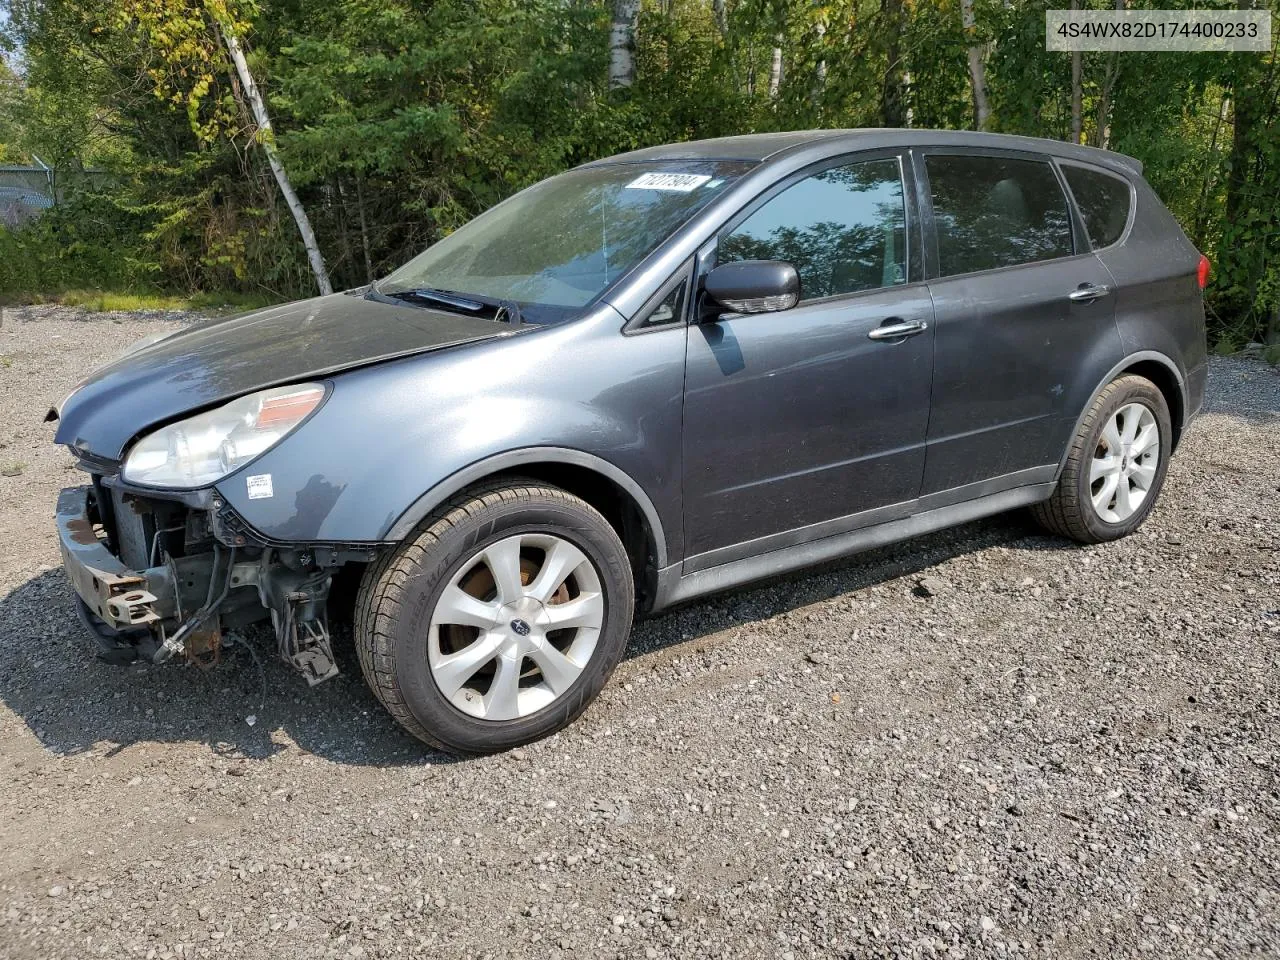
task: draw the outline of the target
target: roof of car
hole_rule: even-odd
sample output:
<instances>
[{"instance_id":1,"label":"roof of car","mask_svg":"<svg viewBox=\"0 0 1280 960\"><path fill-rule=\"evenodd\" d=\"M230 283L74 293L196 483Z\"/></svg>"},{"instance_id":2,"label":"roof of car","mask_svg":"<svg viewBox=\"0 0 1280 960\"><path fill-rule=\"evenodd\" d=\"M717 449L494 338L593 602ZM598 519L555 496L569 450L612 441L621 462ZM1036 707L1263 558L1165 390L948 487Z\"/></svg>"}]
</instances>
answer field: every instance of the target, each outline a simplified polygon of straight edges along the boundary
<instances>
[{"instance_id":1,"label":"roof of car","mask_svg":"<svg viewBox=\"0 0 1280 960\"><path fill-rule=\"evenodd\" d=\"M809 148L822 148L821 152L834 154L847 150L869 149L880 147L936 146L1015 149L1095 162L1110 166L1121 165L1139 173L1142 165L1136 159L1114 152L1054 140L969 131L894 128L860 128L762 133L683 142L650 147L598 160L594 164L671 160L735 160L761 162Z\"/></svg>"}]
</instances>

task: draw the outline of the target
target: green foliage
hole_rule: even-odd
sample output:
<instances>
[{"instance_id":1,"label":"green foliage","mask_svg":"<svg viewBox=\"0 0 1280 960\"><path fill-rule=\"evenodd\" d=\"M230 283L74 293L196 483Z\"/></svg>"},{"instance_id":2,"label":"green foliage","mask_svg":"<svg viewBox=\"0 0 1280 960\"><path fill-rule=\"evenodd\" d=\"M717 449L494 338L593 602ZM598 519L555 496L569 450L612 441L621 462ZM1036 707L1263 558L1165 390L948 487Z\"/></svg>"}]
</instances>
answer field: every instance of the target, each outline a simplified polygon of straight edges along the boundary
<instances>
[{"instance_id":1,"label":"green foliage","mask_svg":"<svg viewBox=\"0 0 1280 960\"><path fill-rule=\"evenodd\" d=\"M257 130L219 38L224 25L234 26L272 112L278 151L310 217L336 287L356 286L383 274L477 213L529 183L589 159L656 143L756 131L901 123L952 128L975 124L967 44L980 43L995 131L1065 139L1071 137L1071 59L1044 50L1044 12L1058 0L974 0L975 31L962 30L959 0L727 0L723 32L708 0L644 0L635 30L636 83L620 91L607 88L612 1L603 0L335 0L322 4L211 0L0 0L8 7L0 48L21 49L21 77L0 70L0 160L40 155L64 174L91 167L105 172L90 183L67 176L57 209L18 233L0 233L0 292L85 289L176 295L225 290L258 301L309 295L314 283L296 230L256 142ZM1217 340L1231 347L1280 334L1280 79L1274 54L1084 53L1081 57L1082 138L1141 159L1148 178L1215 267L1209 292ZM775 48L782 68L775 93L770 87Z\"/></svg>"},{"instance_id":2,"label":"green foliage","mask_svg":"<svg viewBox=\"0 0 1280 960\"><path fill-rule=\"evenodd\" d=\"M73 289L62 292L57 299L63 305L76 306L91 312L131 312L148 310L218 312L238 312L260 308L277 302L274 298L253 294L239 294L225 291L214 293L197 293L187 297L170 295L152 291L130 292Z\"/></svg>"},{"instance_id":3,"label":"green foliage","mask_svg":"<svg viewBox=\"0 0 1280 960\"><path fill-rule=\"evenodd\" d=\"M110 217L102 218L100 204L86 202L59 205L22 229L13 231L0 228L0 291L32 293L70 288L99 286L120 289L128 289L151 284L159 269L137 236L117 229Z\"/></svg>"},{"instance_id":4,"label":"green foliage","mask_svg":"<svg viewBox=\"0 0 1280 960\"><path fill-rule=\"evenodd\" d=\"M1228 337L1223 337L1214 344L1212 351L1216 356L1223 357L1231 356L1237 353L1239 349L1239 344Z\"/></svg>"},{"instance_id":5,"label":"green foliage","mask_svg":"<svg viewBox=\"0 0 1280 960\"><path fill-rule=\"evenodd\" d=\"M83 290L70 290L61 294L58 301L66 305L80 307L91 312L107 312L153 310L177 310L183 308L184 302L181 298L160 294L108 292Z\"/></svg>"}]
</instances>

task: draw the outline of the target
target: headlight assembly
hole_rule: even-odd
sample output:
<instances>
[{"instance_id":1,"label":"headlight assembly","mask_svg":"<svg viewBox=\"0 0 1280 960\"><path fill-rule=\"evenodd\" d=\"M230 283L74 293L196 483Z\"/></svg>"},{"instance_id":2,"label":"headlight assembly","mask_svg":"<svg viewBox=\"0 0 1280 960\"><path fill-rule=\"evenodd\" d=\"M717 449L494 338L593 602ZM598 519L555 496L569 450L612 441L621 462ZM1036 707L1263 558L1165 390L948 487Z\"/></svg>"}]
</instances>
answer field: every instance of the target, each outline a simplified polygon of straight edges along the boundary
<instances>
[{"instance_id":1,"label":"headlight assembly","mask_svg":"<svg viewBox=\"0 0 1280 960\"><path fill-rule=\"evenodd\" d=\"M317 382L273 388L243 397L217 408L166 426L144 437L132 449L125 460L122 475L126 482L144 486L191 489L208 486L247 464L280 442L320 405L326 394L325 387Z\"/></svg>"}]
</instances>

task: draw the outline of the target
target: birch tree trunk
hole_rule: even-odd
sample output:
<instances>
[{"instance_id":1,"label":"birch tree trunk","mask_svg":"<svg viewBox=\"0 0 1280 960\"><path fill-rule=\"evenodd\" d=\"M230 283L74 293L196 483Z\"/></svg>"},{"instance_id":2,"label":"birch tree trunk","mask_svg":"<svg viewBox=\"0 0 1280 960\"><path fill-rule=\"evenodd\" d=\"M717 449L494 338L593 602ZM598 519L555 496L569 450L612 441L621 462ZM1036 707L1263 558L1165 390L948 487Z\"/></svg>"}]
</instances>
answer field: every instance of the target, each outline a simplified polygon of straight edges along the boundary
<instances>
[{"instance_id":1,"label":"birch tree trunk","mask_svg":"<svg viewBox=\"0 0 1280 960\"><path fill-rule=\"evenodd\" d=\"M363 257L367 281L371 284L375 279L371 256L369 234L366 219L365 205L362 186L362 177L358 174L355 179L356 187L357 208L360 228Z\"/></svg>"},{"instance_id":2,"label":"birch tree trunk","mask_svg":"<svg viewBox=\"0 0 1280 960\"><path fill-rule=\"evenodd\" d=\"M219 25L222 37L234 64L242 87L251 107L258 129L256 138L264 151L281 193L297 225L319 290L323 296L333 292L326 268L309 219L292 186L278 155L272 124L263 99L257 87L235 33L231 26L225 23Z\"/></svg>"},{"instance_id":3,"label":"birch tree trunk","mask_svg":"<svg viewBox=\"0 0 1280 960\"><path fill-rule=\"evenodd\" d=\"M902 128L906 122L906 92L907 74L901 55L901 40L904 27L903 0L881 0L881 11L883 19L883 29L886 36L885 46L886 64L882 85L881 100L881 119L883 127Z\"/></svg>"},{"instance_id":4,"label":"birch tree trunk","mask_svg":"<svg viewBox=\"0 0 1280 960\"><path fill-rule=\"evenodd\" d=\"M1104 148L1108 145L1110 136L1110 113L1112 96L1120 67L1118 53L1113 51L1110 56L1101 93L1099 98L1097 122L1091 141L1091 145Z\"/></svg>"},{"instance_id":5,"label":"birch tree trunk","mask_svg":"<svg viewBox=\"0 0 1280 960\"><path fill-rule=\"evenodd\" d=\"M1109 56L1103 87L1099 101L1097 122L1092 141L1092 145L1105 148L1110 142L1110 113L1112 97L1121 67L1118 52L1112 51ZM1115 10L1126 10L1127 0L1115 0Z\"/></svg>"},{"instance_id":6,"label":"birch tree trunk","mask_svg":"<svg viewBox=\"0 0 1280 960\"><path fill-rule=\"evenodd\" d=\"M1083 131L1082 100L1082 56L1080 50L1073 50L1070 55L1071 69L1071 142L1077 144L1081 143Z\"/></svg>"},{"instance_id":7,"label":"birch tree trunk","mask_svg":"<svg viewBox=\"0 0 1280 960\"><path fill-rule=\"evenodd\" d=\"M610 39L609 88L614 90L632 87L635 79L635 29L640 7L640 0L614 0Z\"/></svg>"},{"instance_id":8,"label":"birch tree trunk","mask_svg":"<svg viewBox=\"0 0 1280 960\"><path fill-rule=\"evenodd\" d=\"M1071 142L1075 144L1081 143L1083 131L1082 126L1083 121L1082 106L1082 55L1080 50L1072 50L1070 54L1071 80ZM1071 0L1070 8L1073 12L1079 9L1079 0Z\"/></svg>"},{"instance_id":9,"label":"birch tree trunk","mask_svg":"<svg viewBox=\"0 0 1280 960\"><path fill-rule=\"evenodd\" d=\"M976 22L973 7L973 0L961 0L962 24L967 40L967 55L974 105L976 130L986 129L990 115L990 109L983 57L983 45L975 42Z\"/></svg>"},{"instance_id":10,"label":"birch tree trunk","mask_svg":"<svg viewBox=\"0 0 1280 960\"><path fill-rule=\"evenodd\" d=\"M728 39L728 22L726 6L726 0L712 0L712 5L713 19L721 40L724 41Z\"/></svg>"},{"instance_id":11,"label":"birch tree trunk","mask_svg":"<svg viewBox=\"0 0 1280 960\"><path fill-rule=\"evenodd\" d=\"M827 31L826 12L820 7L816 12L817 16L813 28L816 47L820 53L815 68L812 96L812 100L815 105L820 105L824 91L827 75L827 60L820 54L824 47L825 37Z\"/></svg>"},{"instance_id":12,"label":"birch tree trunk","mask_svg":"<svg viewBox=\"0 0 1280 960\"><path fill-rule=\"evenodd\" d=\"M782 45L784 38L780 32L775 39L775 45L772 50L772 57L769 84L769 99L776 101L779 95L783 68L783 52Z\"/></svg>"}]
</instances>

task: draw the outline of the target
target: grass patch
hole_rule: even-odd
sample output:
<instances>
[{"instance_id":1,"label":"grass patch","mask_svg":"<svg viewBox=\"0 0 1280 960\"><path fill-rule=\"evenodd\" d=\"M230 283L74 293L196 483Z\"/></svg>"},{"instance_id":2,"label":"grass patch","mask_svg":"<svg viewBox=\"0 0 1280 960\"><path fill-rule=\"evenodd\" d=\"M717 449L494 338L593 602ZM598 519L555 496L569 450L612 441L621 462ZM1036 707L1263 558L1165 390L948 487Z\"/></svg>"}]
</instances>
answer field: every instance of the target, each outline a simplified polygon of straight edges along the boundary
<instances>
[{"instance_id":1,"label":"grass patch","mask_svg":"<svg viewBox=\"0 0 1280 960\"><path fill-rule=\"evenodd\" d=\"M1229 338L1224 337L1218 340L1212 349L1213 354L1220 357L1229 357L1235 355L1239 349L1239 345Z\"/></svg>"},{"instance_id":2,"label":"grass patch","mask_svg":"<svg viewBox=\"0 0 1280 960\"><path fill-rule=\"evenodd\" d=\"M244 293L231 291L199 292L188 295L165 294L154 291L109 291L76 288L62 291L18 292L0 292L0 307L55 303L83 309L89 312L178 311L193 311L207 313L223 313L255 310L285 302L282 298L263 292Z\"/></svg>"},{"instance_id":3,"label":"grass patch","mask_svg":"<svg viewBox=\"0 0 1280 960\"><path fill-rule=\"evenodd\" d=\"M71 290L63 293L58 299L64 305L82 308L91 312L137 311L146 310L177 310L184 309L184 301L176 297L145 293L124 293L77 290Z\"/></svg>"},{"instance_id":4,"label":"grass patch","mask_svg":"<svg viewBox=\"0 0 1280 960\"><path fill-rule=\"evenodd\" d=\"M232 292L200 292L186 297L147 292L117 292L86 290L68 290L54 298L63 305L82 308L90 312L130 312L154 310L215 312L244 311L261 308L279 302L277 298L258 293L249 294ZM36 302L43 298L31 298Z\"/></svg>"},{"instance_id":5,"label":"grass patch","mask_svg":"<svg viewBox=\"0 0 1280 960\"><path fill-rule=\"evenodd\" d=\"M280 298L261 293L211 292L213 293L199 292L186 298L187 309L204 311L213 310L225 310L244 311L263 308L282 302Z\"/></svg>"}]
</instances>

